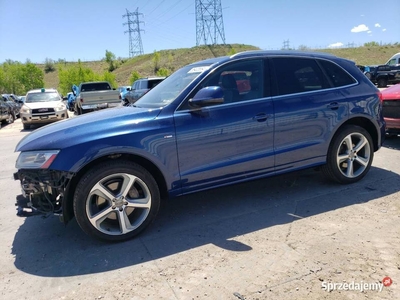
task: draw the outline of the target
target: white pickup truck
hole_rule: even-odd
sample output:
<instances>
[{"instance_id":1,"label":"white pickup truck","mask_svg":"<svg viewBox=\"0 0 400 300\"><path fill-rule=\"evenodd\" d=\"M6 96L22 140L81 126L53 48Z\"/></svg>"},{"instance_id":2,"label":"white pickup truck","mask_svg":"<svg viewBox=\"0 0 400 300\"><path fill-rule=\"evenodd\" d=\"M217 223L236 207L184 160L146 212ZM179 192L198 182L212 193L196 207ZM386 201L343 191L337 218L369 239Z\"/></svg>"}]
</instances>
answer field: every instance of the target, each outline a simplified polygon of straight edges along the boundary
<instances>
[{"instance_id":1,"label":"white pickup truck","mask_svg":"<svg viewBox=\"0 0 400 300\"><path fill-rule=\"evenodd\" d=\"M76 98L75 105L75 112L80 115L87 111L90 111L117 106L121 104L121 100L119 90L113 89L109 82L103 81L99 81L97 82L85 82L81 83L78 88L75 84L72 88L72 91Z\"/></svg>"}]
</instances>

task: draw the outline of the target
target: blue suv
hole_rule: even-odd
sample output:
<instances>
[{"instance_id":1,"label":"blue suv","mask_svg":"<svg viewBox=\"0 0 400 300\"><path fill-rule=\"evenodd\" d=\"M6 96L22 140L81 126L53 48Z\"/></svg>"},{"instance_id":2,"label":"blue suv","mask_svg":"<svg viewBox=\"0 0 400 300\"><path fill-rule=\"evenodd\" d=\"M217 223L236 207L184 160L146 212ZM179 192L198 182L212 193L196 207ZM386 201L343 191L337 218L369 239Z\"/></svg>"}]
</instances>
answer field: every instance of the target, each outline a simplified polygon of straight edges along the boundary
<instances>
[{"instance_id":1,"label":"blue suv","mask_svg":"<svg viewBox=\"0 0 400 300\"><path fill-rule=\"evenodd\" d=\"M311 167L316 167L329 178L339 183L347 184L356 182L364 177L370 168L375 153L382 145L385 129L380 92L352 61L321 53L286 51L251 51L202 61L183 67L161 82L131 106L102 111L77 117L38 129L23 138L15 149L20 153L16 163L15 179L20 181L26 198L16 197L20 215L26 215L26 207L32 208L34 213L58 214L65 223L75 216L82 230L91 236L110 241L122 241L137 235L153 221L157 214L161 200L194 192ZM246 89L238 88L238 84L246 85Z\"/></svg>"}]
</instances>

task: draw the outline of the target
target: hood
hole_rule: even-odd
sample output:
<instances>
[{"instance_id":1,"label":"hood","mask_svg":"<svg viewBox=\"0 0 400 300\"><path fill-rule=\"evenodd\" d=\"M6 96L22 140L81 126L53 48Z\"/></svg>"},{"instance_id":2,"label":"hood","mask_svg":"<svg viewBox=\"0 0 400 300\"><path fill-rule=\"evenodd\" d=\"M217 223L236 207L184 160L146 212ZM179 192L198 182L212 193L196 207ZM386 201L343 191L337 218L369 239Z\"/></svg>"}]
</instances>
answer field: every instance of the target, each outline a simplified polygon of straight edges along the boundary
<instances>
[{"instance_id":1,"label":"hood","mask_svg":"<svg viewBox=\"0 0 400 300\"><path fill-rule=\"evenodd\" d=\"M147 121L155 119L162 109L152 109L132 107L118 107L89 113L66 120L56 122L38 129L25 136L17 145L15 151L23 151L48 150L62 149L74 145L94 140L140 130L145 127L141 125Z\"/></svg>"},{"instance_id":2,"label":"hood","mask_svg":"<svg viewBox=\"0 0 400 300\"><path fill-rule=\"evenodd\" d=\"M46 107L54 108L60 105L61 104L63 104L62 100L58 100L56 101L50 101L42 102L38 102L26 103L25 101L24 105L30 109L38 109Z\"/></svg>"}]
</instances>

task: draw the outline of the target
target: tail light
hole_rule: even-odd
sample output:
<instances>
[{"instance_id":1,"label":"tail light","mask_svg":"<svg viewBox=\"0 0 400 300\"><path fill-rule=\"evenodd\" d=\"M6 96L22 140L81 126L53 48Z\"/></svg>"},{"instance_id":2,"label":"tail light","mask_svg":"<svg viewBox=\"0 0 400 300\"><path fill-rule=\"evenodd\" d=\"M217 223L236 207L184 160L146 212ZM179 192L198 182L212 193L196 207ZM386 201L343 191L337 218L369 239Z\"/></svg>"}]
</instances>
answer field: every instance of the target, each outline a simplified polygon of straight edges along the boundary
<instances>
[{"instance_id":1,"label":"tail light","mask_svg":"<svg viewBox=\"0 0 400 300\"><path fill-rule=\"evenodd\" d=\"M377 94L381 104L382 102L383 104L383 97L381 92L379 91L378 90Z\"/></svg>"}]
</instances>

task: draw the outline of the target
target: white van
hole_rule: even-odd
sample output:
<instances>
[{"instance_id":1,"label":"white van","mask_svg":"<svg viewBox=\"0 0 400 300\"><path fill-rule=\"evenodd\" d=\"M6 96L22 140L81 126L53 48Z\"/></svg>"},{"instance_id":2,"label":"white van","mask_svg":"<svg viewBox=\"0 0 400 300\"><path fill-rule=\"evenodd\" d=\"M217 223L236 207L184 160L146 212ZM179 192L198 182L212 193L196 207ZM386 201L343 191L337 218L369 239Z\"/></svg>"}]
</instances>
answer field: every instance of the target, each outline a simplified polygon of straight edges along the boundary
<instances>
[{"instance_id":1,"label":"white van","mask_svg":"<svg viewBox=\"0 0 400 300\"><path fill-rule=\"evenodd\" d=\"M395 66L400 66L400 53L397 53L391 57L386 63L386 65Z\"/></svg>"}]
</instances>

